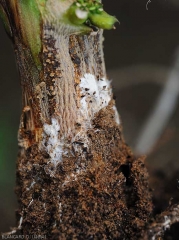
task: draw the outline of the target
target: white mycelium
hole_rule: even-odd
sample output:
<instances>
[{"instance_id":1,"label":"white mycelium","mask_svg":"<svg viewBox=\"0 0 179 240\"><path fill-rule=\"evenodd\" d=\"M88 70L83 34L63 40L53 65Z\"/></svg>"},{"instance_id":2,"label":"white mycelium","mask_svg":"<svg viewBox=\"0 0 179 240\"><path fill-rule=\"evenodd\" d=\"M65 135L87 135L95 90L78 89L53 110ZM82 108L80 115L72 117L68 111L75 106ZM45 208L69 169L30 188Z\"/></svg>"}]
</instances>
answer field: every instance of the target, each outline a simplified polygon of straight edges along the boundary
<instances>
[{"instance_id":1,"label":"white mycelium","mask_svg":"<svg viewBox=\"0 0 179 240\"><path fill-rule=\"evenodd\" d=\"M63 141L60 141L59 136L60 126L58 122L55 118L52 118L51 123L52 124L44 124L44 132L43 137L44 139L43 144L46 146L47 152L51 158L51 160L54 164L55 165L62 160L63 148L64 144Z\"/></svg>"},{"instance_id":2,"label":"white mycelium","mask_svg":"<svg viewBox=\"0 0 179 240\"><path fill-rule=\"evenodd\" d=\"M86 126L84 127L88 128L91 127L91 121L94 117L95 113L99 112L102 108L106 107L111 99L111 90L110 81L103 78L98 80L96 79L94 75L87 73L81 79L80 87L81 89L81 110L82 120L85 124Z\"/></svg>"},{"instance_id":3,"label":"white mycelium","mask_svg":"<svg viewBox=\"0 0 179 240\"><path fill-rule=\"evenodd\" d=\"M104 78L97 80L94 75L87 73L81 79L81 81L79 85L80 89L80 106L79 111L76 115L76 120L81 126L81 130L74 135L71 139L71 144L69 142L68 134L61 137L60 133L61 128L58 119L53 117L50 124L45 123L43 127L43 149L47 149L46 150L50 157L50 162L57 166L58 163L62 161L62 157L68 153L71 153L67 149L68 146L72 144L73 146L73 150L83 156L83 150L84 147L88 149L89 141L88 143L87 130L92 127L92 121L97 113L104 107L108 106L112 96L111 86L110 81ZM119 118L116 107L113 107L115 120L118 125L120 123ZM77 142L83 142L83 148ZM61 135L63 135L62 131Z\"/></svg>"}]
</instances>

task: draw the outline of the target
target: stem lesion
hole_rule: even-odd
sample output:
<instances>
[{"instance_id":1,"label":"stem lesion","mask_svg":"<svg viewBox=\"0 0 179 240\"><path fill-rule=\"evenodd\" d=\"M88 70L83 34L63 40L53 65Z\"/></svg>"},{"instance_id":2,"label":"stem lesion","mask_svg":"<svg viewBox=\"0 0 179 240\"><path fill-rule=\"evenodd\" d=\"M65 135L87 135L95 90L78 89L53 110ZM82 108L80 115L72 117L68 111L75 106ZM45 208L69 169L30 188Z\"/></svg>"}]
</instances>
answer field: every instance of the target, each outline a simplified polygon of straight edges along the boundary
<instances>
[{"instance_id":1,"label":"stem lesion","mask_svg":"<svg viewBox=\"0 0 179 240\"><path fill-rule=\"evenodd\" d=\"M122 139L121 130L117 116L112 94L110 82L106 77L102 41L102 29L98 30L95 35L89 34L74 34L68 31L69 24L64 21L63 16L75 1L38 0L12 1L0 0L8 14L12 30L15 50L22 86L23 108L22 118L19 133L19 155L17 165L17 193L19 200L19 211L23 219L20 230L22 234L48 234L49 239L84 238L88 238L91 231L94 236L101 239L116 236L116 240L121 235L121 239L127 237L123 232L130 230L136 233L136 217L133 211L128 212L128 207L126 203L126 193L124 189L126 185L124 176L116 172L119 167L129 161L138 168L139 164L134 158ZM148 219L151 209L151 203L146 201L151 198L146 183L147 175L142 173L138 170L136 175L132 174L137 182L142 181L141 186L135 185L135 181L132 182L131 193L139 204L138 209L142 216L142 224ZM93 13L93 20L98 28L103 28L98 21L103 17L109 22L106 13ZM34 47L36 36L40 39L40 46ZM80 31L83 24L70 24ZM38 8L40 1L44 4L45 12ZM54 230L59 237L54 238ZM32 10L33 12L31 18L28 18ZM136 169L131 167L132 171L136 173ZM32 17L36 17L34 25ZM109 229L115 229L113 234ZM123 209L129 213L125 215Z\"/></svg>"}]
</instances>

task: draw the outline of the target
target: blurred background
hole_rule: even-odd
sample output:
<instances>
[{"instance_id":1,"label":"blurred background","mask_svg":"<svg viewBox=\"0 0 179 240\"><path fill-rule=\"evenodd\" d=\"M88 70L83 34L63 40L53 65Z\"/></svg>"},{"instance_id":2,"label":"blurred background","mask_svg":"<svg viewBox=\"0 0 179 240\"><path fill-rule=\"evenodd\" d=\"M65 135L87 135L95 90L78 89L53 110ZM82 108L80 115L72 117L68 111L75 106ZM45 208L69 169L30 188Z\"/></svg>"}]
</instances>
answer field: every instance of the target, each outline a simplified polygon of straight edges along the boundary
<instances>
[{"instance_id":1,"label":"blurred background","mask_svg":"<svg viewBox=\"0 0 179 240\"><path fill-rule=\"evenodd\" d=\"M178 99L179 91L179 0L152 0L147 3L148 0L103 0L105 10L114 15L119 19L120 25L116 24L116 30L105 31L104 51L108 76L112 81L118 109L123 126L123 131L126 142L132 147L136 155L147 155L146 161L151 177L151 187L153 190L153 199L155 206L154 212L158 213L164 209L169 203L173 203L179 200L179 183L179 103ZM21 97L20 84L18 75L12 46L3 29L2 23L0 23L0 214L1 218L0 223L0 232L9 231L10 227L15 226L15 210L17 207L16 197L14 193L15 181L15 169L17 154L17 133L19 122L21 107Z\"/></svg>"}]
</instances>

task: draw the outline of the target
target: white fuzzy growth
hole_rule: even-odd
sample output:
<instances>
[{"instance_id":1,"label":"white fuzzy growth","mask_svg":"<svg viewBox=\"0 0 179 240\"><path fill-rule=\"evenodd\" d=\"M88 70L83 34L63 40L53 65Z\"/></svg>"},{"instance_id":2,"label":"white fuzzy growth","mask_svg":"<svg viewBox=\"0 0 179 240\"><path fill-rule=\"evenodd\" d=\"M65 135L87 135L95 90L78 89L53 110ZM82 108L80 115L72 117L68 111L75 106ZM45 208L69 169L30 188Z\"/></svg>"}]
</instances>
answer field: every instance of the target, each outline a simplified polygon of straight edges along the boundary
<instances>
[{"instance_id":1,"label":"white fuzzy growth","mask_svg":"<svg viewBox=\"0 0 179 240\"><path fill-rule=\"evenodd\" d=\"M53 162L56 166L57 164L57 163L62 161L63 148L64 144L61 140L60 142L59 136L60 126L58 121L54 118L52 118L51 121L52 124L44 124L44 142L43 140L45 147L46 145L47 152L50 156L51 158L51 162Z\"/></svg>"},{"instance_id":2,"label":"white fuzzy growth","mask_svg":"<svg viewBox=\"0 0 179 240\"><path fill-rule=\"evenodd\" d=\"M106 107L111 99L111 90L110 81L103 78L104 79L96 80L96 79L94 75L87 73L89 74L85 74L83 78L81 78L80 89L81 87L81 112L83 119L87 126L85 127L90 127L91 123L91 121L96 113L100 111L102 108Z\"/></svg>"}]
</instances>

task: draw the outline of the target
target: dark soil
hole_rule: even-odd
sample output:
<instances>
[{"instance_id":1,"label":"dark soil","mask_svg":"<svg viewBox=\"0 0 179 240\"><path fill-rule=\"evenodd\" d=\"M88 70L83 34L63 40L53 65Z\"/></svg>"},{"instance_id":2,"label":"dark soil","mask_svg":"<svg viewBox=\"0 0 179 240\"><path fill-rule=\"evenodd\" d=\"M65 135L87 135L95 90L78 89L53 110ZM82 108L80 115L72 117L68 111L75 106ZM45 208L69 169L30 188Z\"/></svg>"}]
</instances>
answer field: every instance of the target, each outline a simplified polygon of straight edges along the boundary
<instances>
[{"instance_id":1,"label":"dark soil","mask_svg":"<svg viewBox=\"0 0 179 240\"><path fill-rule=\"evenodd\" d=\"M85 171L66 181L71 174L76 174L76 161L75 157L67 158L63 160L63 164L59 164L54 176L50 176L47 170L50 166L47 166L48 156L43 156L39 158L33 154L38 151L34 147L29 149L24 157L19 160L18 167L18 187L17 191L20 202L21 211L19 213L23 216L22 229L21 234L33 235L34 233L42 235L46 235L48 239L60 240L71 239L138 239L142 237L143 231L152 213L152 208L151 193L148 184L148 174L144 162L144 158L135 158L130 149L124 142L121 133L120 127L114 122L113 102L109 106L101 110L94 120L94 129L88 131L88 135L91 147L90 151L86 152L86 159L81 159L77 156L78 162L78 166L85 166ZM35 183L32 189L26 190L32 182L32 175ZM28 165L28 172L22 167ZM33 202L30 206L29 203L33 198ZM37 164L28 164L33 161ZM84 147L83 151L87 151Z\"/></svg>"}]
</instances>

